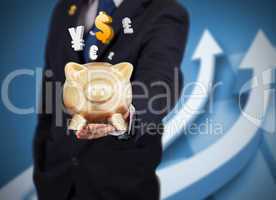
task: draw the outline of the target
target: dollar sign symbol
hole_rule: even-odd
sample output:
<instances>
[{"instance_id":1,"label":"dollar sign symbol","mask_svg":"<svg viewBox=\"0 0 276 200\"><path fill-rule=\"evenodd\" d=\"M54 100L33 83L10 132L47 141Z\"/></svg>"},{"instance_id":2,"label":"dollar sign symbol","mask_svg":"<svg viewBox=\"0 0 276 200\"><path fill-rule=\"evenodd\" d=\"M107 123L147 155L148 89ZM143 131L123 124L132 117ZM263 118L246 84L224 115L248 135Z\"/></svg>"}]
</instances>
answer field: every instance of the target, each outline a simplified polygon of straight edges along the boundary
<instances>
[{"instance_id":1,"label":"dollar sign symbol","mask_svg":"<svg viewBox=\"0 0 276 200\"><path fill-rule=\"evenodd\" d=\"M97 32L96 33L96 38L103 43L106 44L110 42L114 35L114 32L111 26L107 25L112 23L112 18L104 12L100 12L98 16L96 17L95 22L96 27L101 31Z\"/></svg>"}]
</instances>

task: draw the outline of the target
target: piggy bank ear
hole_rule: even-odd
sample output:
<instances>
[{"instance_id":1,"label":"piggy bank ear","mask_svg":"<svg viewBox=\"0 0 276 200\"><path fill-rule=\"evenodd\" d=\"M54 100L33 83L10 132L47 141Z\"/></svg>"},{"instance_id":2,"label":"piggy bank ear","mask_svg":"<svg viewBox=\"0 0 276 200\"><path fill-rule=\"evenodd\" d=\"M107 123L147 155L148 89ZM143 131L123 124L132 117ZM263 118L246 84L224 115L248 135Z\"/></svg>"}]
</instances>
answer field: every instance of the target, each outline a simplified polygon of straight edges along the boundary
<instances>
[{"instance_id":1,"label":"piggy bank ear","mask_svg":"<svg viewBox=\"0 0 276 200\"><path fill-rule=\"evenodd\" d=\"M70 62L66 64L65 69L65 73L66 79L72 80L76 80L77 76L78 73L79 75L79 71L80 72L87 69L86 67L77 63L73 62Z\"/></svg>"},{"instance_id":2,"label":"piggy bank ear","mask_svg":"<svg viewBox=\"0 0 276 200\"><path fill-rule=\"evenodd\" d=\"M126 80L130 80L133 70L133 65L127 62L122 62L124 63L121 63L111 66L115 69L121 73L121 74Z\"/></svg>"}]
</instances>

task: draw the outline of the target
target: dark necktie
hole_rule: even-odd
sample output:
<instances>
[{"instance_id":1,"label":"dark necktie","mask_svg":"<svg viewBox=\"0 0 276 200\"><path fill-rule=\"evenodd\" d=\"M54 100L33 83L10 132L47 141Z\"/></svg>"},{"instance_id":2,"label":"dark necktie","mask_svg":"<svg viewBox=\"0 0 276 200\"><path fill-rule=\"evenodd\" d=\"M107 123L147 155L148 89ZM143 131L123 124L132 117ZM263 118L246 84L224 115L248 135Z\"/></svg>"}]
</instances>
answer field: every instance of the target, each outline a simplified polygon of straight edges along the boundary
<instances>
[{"instance_id":1,"label":"dark necktie","mask_svg":"<svg viewBox=\"0 0 276 200\"><path fill-rule=\"evenodd\" d=\"M88 32L92 32L95 33L98 31L99 31L95 26L94 24L93 26L85 35L85 45L83 53L84 62L87 63L91 61L89 54L90 48L93 45L97 45L98 47L99 42L96 38L95 35L92 35ZM116 7L113 1L114 0L99 0L99 6L98 4L97 14L96 16L102 11L106 12L109 16L112 16L113 12L115 11Z\"/></svg>"}]
</instances>

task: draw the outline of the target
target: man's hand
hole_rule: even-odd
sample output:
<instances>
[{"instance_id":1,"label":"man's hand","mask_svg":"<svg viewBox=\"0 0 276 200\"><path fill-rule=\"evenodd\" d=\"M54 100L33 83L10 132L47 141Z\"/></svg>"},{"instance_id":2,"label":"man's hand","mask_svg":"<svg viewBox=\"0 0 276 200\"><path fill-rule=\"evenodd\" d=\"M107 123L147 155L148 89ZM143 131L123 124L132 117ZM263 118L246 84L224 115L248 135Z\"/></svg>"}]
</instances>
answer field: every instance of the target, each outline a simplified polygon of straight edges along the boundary
<instances>
[{"instance_id":1,"label":"man's hand","mask_svg":"<svg viewBox=\"0 0 276 200\"><path fill-rule=\"evenodd\" d=\"M78 139L97 139L106 136L110 133L114 131L115 131L115 127L111 126L113 125L103 124L87 124L89 125L85 126L80 130L76 132L76 135Z\"/></svg>"},{"instance_id":2,"label":"man's hand","mask_svg":"<svg viewBox=\"0 0 276 200\"><path fill-rule=\"evenodd\" d=\"M76 135L78 139L96 139L109 135L109 133L116 131L115 127L111 125L107 124L89 124L85 126L80 130L76 132ZM123 115L123 116L125 120L127 120L129 116L129 111Z\"/></svg>"}]
</instances>

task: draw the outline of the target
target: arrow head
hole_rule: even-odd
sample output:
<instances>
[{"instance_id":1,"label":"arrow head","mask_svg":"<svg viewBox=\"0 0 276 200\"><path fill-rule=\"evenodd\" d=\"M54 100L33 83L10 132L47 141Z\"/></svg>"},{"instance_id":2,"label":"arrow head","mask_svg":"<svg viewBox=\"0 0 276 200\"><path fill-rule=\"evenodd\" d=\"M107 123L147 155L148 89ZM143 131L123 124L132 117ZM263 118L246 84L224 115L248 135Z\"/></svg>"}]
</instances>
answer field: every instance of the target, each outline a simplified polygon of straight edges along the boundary
<instances>
[{"instance_id":1,"label":"arrow head","mask_svg":"<svg viewBox=\"0 0 276 200\"><path fill-rule=\"evenodd\" d=\"M201 38L199 43L193 55L192 60L196 60L201 59L205 57L215 56L223 53L222 49L220 47L212 35L208 30L205 30L202 37Z\"/></svg>"},{"instance_id":2,"label":"arrow head","mask_svg":"<svg viewBox=\"0 0 276 200\"><path fill-rule=\"evenodd\" d=\"M276 53L275 49L262 30L259 30L254 40L247 53L243 59L241 63L240 68L243 69L253 68L256 70L261 70L263 71L276 65Z\"/></svg>"}]
</instances>

